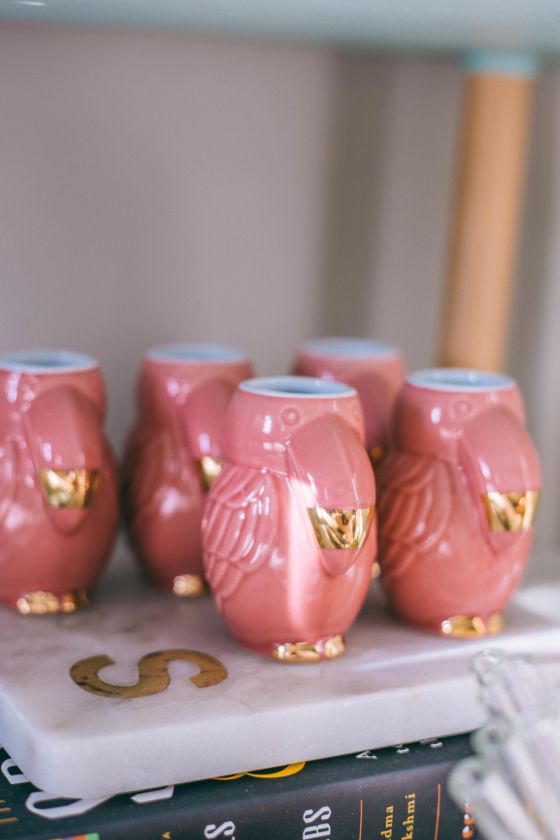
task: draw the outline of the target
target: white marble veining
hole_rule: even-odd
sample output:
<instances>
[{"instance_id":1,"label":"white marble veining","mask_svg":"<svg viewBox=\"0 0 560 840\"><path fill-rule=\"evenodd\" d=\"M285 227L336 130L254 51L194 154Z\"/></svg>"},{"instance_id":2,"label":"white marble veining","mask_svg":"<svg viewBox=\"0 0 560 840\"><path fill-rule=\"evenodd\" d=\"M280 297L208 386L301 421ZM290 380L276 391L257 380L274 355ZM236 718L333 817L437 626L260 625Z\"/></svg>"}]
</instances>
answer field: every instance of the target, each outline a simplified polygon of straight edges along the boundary
<instances>
[{"instance_id":1,"label":"white marble veining","mask_svg":"<svg viewBox=\"0 0 560 840\"><path fill-rule=\"evenodd\" d=\"M481 724L483 718L467 661L485 642L444 640L397 624L384 610L378 593L373 592L359 619L347 637L348 651L341 659L318 665L290 666L262 659L238 647L229 637L209 598L189 603L149 590L130 569L123 566L104 581L90 611L61 617L25 618L0 610L0 740L27 777L39 787L66 796L93 797L172 784L256 768L279 765L468 730ZM174 661L168 666L172 681L165 691L146 697L127 699L100 697L82 690L70 678L69 669L76 661L102 653L117 663L100 672L106 682L125 684L137 682L137 661L149 652L178 648L192 649L216 656L228 670L228 678L218 685L200 689L187 679L198 671L190 662ZM560 673L560 618L547 606L560 597L560 585L523 591L506 612L507 631L491 644L509 650L532 652Z\"/></svg>"}]
</instances>

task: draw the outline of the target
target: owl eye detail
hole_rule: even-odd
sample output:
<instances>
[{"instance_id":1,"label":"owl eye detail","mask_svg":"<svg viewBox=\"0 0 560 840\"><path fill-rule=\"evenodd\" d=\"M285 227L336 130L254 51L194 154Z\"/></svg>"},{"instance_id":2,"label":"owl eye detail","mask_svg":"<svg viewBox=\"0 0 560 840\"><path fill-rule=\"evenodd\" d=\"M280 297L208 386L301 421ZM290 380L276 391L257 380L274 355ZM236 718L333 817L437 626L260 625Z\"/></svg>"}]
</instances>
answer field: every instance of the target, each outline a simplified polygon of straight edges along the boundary
<instances>
[{"instance_id":1,"label":"owl eye detail","mask_svg":"<svg viewBox=\"0 0 560 840\"><path fill-rule=\"evenodd\" d=\"M459 398L453 403L451 411L453 416L459 419L463 419L469 416L473 410L473 406L471 402L467 399L463 398Z\"/></svg>"},{"instance_id":2,"label":"owl eye detail","mask_svg":"<svg viewBox=\"0 0 560 840\"><path fill-rule=\"evenodd\" d=\"M287 407L282 414L282 420L286 425L293 426L300 422L301 416L300 412L297 408L293 407Z\"/></svg>"}]
</instances>

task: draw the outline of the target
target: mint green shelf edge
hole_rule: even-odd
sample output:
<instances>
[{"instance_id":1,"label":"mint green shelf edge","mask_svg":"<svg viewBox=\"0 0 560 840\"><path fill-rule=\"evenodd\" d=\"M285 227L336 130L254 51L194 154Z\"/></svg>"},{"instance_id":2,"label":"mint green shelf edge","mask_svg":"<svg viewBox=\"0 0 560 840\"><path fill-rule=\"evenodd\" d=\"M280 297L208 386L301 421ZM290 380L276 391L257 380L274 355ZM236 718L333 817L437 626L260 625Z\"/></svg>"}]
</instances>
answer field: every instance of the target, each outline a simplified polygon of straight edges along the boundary
<instances>
[{"instance_id":1,"label":"mint green shelf edge","mask_svg":"<svg viewBox=\"0 0 560 840\"><path fill-rule=\"evenodd\" d=\"M542 57L551 57L560 52L560 3L556 0L472 0L468 3L457 0L315 0L0 0L0 21L25 21L40 23L190 31L328 43L338 46L435 53L461 53L475 51L535 54Z\"/></svg>"}]
</instances>

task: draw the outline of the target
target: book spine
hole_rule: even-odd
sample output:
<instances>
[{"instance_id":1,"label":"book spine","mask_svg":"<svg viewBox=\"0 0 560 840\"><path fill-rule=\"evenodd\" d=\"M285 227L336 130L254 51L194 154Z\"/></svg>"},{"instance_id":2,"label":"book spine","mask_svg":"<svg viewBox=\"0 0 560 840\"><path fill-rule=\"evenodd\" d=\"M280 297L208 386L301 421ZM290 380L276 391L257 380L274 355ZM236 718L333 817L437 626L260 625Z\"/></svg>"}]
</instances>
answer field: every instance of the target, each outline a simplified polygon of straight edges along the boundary
<instances>
[{"instance_id":1,"label":"book spine","mask_svg":"<svg viewBox=\"0 0 560 840\"><path fill-rule=\"evenodd\" d=\"M448 797L445 787L445 774L424 771L419 777L392 779L390 784L374 777L355 785L348 783L298 791L297 795L284 800L277 795L257 810L237 808L228 812L220 809L219 822L192 824L185 836L213 840L217 837L229 836L238 840L325 840L361 840L377 838L389 840L459 840L463 837L464 818Z\"/></svg>"},{"instance_id":2,"label":"book spine","mask_svg":"<svg viewBox=\"0 0 560 840\"><path fill-rule=\"evenodd\" d=\"M25 778L10 773L11 782L0 790L15 822L6 838L33 840L72 840L85 837L94 840L474 840L475 832L470 814L458 810L447 793L446 781L451 768L470 751L467 738L461 737L429 744L404 746L313 762L254 772L130 795L123 795L104 801L64 800L33 790ZM6 779L5 765L14 763L7 760L1 764Z\"/></svg>"},{"instance_id":3,"label":"book spine","mask_svg":"<svg viewBox=\"0 0 560 840\"><path fill-rule=\"evenodd\" d=\"M392 774L388 777L372 775L358 779L300 787L288 793L276 792L228 801L220 796L220 788L216 789L214 802L202 808L194 804L174 812L170 806L165 816L145 813L143 819L99 829L101 840L151 840L158 837L167 840L308 840L450 840L467 840L475 836L471 818L457 809L447 793L446 780L452 764L441 764L421 771Z\"/></svg>"}]
</instances>

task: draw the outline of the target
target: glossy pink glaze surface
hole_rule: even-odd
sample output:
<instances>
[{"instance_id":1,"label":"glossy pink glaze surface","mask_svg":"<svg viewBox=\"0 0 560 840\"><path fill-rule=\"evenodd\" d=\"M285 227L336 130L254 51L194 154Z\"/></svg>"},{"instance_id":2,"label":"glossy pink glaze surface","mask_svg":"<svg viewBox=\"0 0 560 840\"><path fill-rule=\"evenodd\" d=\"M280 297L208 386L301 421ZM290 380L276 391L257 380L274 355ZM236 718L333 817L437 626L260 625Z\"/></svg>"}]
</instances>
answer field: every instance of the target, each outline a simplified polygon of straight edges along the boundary
<instances>
[{"instance_id":1,"label":"glossy pink glaze surface","mask_svg":"<svg viewBox=\"0 0 560 840\"><path fill-rule=\"evenodd\" d=\"M389 445L391 433L391 419L395 401L405 375L404 364L400 353L394 348L381 342L340 338L336 339L320 339L306 343L299 351L294 367L295 373L344 382L356 389L360 398L364 414L366 447L368 451L379 446L385 450Z\"/></svg>"},{"instance_id":2,"label":"glossy pink glaze surface","mask_svg":"<svg viewBox=\"0 0 560 840\"><path fill-rule=\"evenodd\" d=\"M379 510L381 580L395 613L408 622L439 632L442 621L457 615L486 617L503 609L518 584L525 568L533 538L533 528L519 531L491 531L481 496L494 490L503 493L537 490L542 486L539 459L525 427L521 394L511 379L490 377L487 387L423 387L410 376L398 397L395 413L393 449L380 471L381 499Z\"/></svg>"},{"instance_id":3,"label":"glossy pink glaze surface","mask_svg":"<svg viewBox=\"0 0 560 840\"><path fill-rule=\"evenodd\" d=\"M210 490L203 523L204 565L217 604L233 636L243 645L263 655L270 655L277 646L287 642L316 641L346 632L357 615L368 590L376 547L376 529L374 521L360 550L320 549L309 517L308 508L361 508L375 505L375 481L363 443L363 419L359 399L354 391L342 385L338 396L306 396L296 393L254 393L241 386L235 393L228 410L224 469ZM292 382L296 377L285 377L282 381Z\"/></svg>"},{"instance_id":4,"label":"glossy pink glaze surface","mask_svg":"<svg viewBox=\"0 0 560 840\"><path fill-rule=\"evenodd\" d=\"M125 514L131 542L143 567L152 581L164 589L172 590L175 577L184 574L203 575L200 526L206 495L200 473L199 460L206 455L218 460L223 458L224 421L227 405L237 384L252 375L252 365L246 357L238 352L206 345L185 345L183 357L177 348L163 348L148 352L144 358L138 385L138 419L127 443L124 460Z\"/></svg>"},{"instance_id":5,"label":"glossy pink glaze surface","mask_svg":"<svg viewBox=\"0 0 560 840\"><path fill-rule=\"evenodd\" d=\"M79 355L44 351L31 352L27 354L9 354L0 360L0 601L11 606L26 594L41 591L61 595L77 589L91 589L108 559L118 524L118 484L114 457L103 434L105 414L105 391L99 367L93 360ZM80 509L56 508L48 505L39 481L39 472L43 469L63 470L92 469L101 471L98 488L89 507ZM65 369L64 365L49 366L44 359L55 357L85 359L86 363ZM10 362L11 357L39 360L39 366Z\"/></svg>"}]
</instances>

